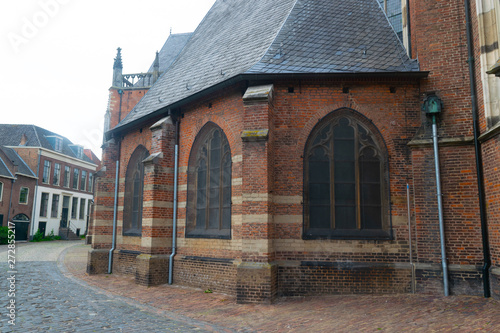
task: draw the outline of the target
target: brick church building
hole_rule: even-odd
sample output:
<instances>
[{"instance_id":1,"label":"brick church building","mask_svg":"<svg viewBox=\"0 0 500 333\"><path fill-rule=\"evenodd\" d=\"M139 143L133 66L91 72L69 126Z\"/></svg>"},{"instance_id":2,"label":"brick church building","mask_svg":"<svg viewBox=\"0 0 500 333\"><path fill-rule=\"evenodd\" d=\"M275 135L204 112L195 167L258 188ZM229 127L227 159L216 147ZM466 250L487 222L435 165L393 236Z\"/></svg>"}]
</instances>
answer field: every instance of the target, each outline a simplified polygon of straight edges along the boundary
<instances>
[{"instance_id":1,"label":"brick church building","mask_svg":"<svg viewBox=\"0 0 500 333\"><path fill-rule=\"evenodd\" d=\"M311 0L249 1L217 0L193 34L170 35L147 74L123 74L120 49L115 59L103 150L103 168L97 177L92 245L87 268L89 274L112 272L134 275L137 284L152 285L168 283L197 287L235 295L239 302L272 302L276 297L290 295L400 293L468 294L500 297L500 141L499 73L498 26L499 3L492 0L453 2L445 0Z\"/></svg>"}]
</instances>

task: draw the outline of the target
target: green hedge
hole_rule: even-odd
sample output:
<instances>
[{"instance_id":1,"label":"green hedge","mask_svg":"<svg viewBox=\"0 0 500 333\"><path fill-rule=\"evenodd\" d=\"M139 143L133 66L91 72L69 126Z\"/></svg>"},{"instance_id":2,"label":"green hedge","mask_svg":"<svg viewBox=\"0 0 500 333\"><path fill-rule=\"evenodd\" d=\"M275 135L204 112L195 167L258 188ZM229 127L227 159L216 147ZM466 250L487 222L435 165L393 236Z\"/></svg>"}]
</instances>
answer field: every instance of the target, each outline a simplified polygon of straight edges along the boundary
<instances>
[{"instance_id":1,"label":"green hedge","mask_svg":"<svg viewBox=\"0 0 500 333\"><path fill-rule=\"evenodd\" d=\"M2 227L0 227L0 245L8 244L8 236L9 228L6 226Z\"/></svg>"}]
</instances>

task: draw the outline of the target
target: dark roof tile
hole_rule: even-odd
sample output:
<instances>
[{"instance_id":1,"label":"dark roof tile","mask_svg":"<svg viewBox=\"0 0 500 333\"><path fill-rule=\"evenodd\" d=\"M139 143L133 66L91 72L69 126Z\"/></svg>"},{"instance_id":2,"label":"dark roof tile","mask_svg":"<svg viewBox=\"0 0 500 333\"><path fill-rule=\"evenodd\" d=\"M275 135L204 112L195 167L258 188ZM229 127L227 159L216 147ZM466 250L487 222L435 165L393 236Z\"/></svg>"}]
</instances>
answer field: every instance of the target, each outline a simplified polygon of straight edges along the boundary
<instances>
[{"instance_id":1,"label":"dark roof tile","mask_svg":"<svg viewBox=\"0 0 500 333\"><path fill-rule=\"evenodd\" d=\"M18 154L15 150L7 147L2 147L0 148L8 158L12 164L16 166L15 171L13 170L16 174L22 174L27 176L36 177L35 173L34 173L21 157Z\"/></svg>"},{"instance_id":2,"label":"dark roof tile","mask_svg":"<svg viewBox=\"0 0 500 333\"><path fill-rule=\"evenodd\" d=\"M55 151L53 146L46 137L55 136L62 138L63 141L62 154L77 158L74 152L70 147L73 143L65 137L37 126L21 124L0 124L0 145L5 146L20 146L24 134L27 142L23 146L34 147L39 147ZM92 163L92 161L84 154L82 160Z\"/></svg>"},{"instance_id":3,"label":"dark roof tile","mask_svg":"<svg viewBox=\"0 0 500 333\"><path fill-rule=\"evenodd\" d=\"M218 0L207 14L175 61L128 115L116 128L136 121L156 111L174 104L240 74L309 73L413 72L419 70L418 63L408 58L404 48L376 0L245 0Z\"/></svg>"}]
</instances>

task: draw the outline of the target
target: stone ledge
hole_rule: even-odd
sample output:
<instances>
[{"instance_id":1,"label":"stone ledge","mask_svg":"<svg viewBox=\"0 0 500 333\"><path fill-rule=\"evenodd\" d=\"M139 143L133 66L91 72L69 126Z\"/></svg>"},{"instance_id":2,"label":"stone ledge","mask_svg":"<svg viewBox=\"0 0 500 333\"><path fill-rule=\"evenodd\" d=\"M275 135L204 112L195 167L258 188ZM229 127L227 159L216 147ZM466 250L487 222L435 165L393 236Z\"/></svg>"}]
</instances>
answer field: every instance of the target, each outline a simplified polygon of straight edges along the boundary
<instances>
[{"instance_id":1,"label":"stone ledge","mask_svg":"<svg viewBox=\"0 0 500 333\"><path fill-rule=\"evenodd\" d=\"M270 85L265 85L249 87L246 91L243 97L243 101L245 105L258 102L269 102L272 98L273 84L268 84Z\"/></svg>"},{"instance_id":2,"label":"stone ledge","mask_svg":"<svg viewBox=\"0 0 500 333\"><path fill-rule=\"evenodd\" d=\"M479 136L478 140L482 143L489 140L490 139L499 135L500 133L500 123L498 123L483 134L480 136Z\"/></svg>"},{"instance_id":3,"label":"stone ledge","mask_svg":"<svg viewBox=\"0 0 500 333\"><path fill-rule=\"evenodd\" d=\"M464 136L466 137L448 138L438 138L438 145L442 147L449 146L459 146L472 145L474 142L474 138L471 136ZM415 139L410 141L407 145L412 148L416 148L431 147L433 146L433 139Z\"/></svg>"},{"instance_id":4,"label":"stone ledge","mask_svg":"<svg viewBox=\"0 0 500 333\"><path fill-rule=\"evenodd\" d=\"M246 130L242 131L241 137L243 142L252 142L263 141L267 141L269 136L269 130L267 129L259 129L257 130Z\"/></svg>"},{"instance_id":5,"label":"stone ledge","mask_svg":"<svg viewBox=\"0 0 500 333\"><path fill-rule=\"evenodd\" d=\"M150 129L152 131L154 131L162 128L163 125L173 125L173 122L170 116L166 116L168 117L163 118L151 126Z\"/></svg>"}]
</instances>

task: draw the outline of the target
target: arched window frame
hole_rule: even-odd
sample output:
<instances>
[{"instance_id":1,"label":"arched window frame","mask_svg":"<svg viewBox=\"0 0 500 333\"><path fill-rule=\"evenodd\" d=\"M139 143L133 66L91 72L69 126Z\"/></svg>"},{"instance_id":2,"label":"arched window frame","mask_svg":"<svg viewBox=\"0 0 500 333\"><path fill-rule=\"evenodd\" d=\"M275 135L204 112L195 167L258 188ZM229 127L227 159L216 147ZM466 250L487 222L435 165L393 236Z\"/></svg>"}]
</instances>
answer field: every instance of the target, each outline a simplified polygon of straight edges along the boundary
<instances>
[{"instance_id":1,"label":"arched window frame","mask_svg":"<svg viewBox=\"0 0 500 333\"><path fill-rule=\"evenodd\" d=\"M135 149L130 158L126 169L125 188L123 218L123 236L142 236L142 217L143 201L144 179L144 166L143 162L150 154L144 146L140 145Z\"/></svg>"},{"instance_id":2,"label":"arched window frame","mask_svg":"<svg viewBox=\"0 0 500 333\"><path fill-rule=\"evenodd\" d=\"M331 113L319 121L309 135L304 152L304 214L303 239L392 239L390 216L390 192L387 148L378 130L367 118L355 111L348 109L342 109ZM312 206L315 199L310 198L315 195L311 189L312 183L309 177L318 175L318 171L311 170L312 154L320 146L324 148L328 161L328 170L323 187L328 189L328 193L325 191L323 206L327 207L321 219L316 217L316 223L311 221L311 214L314 214ZM352 175L335 178L335 130L341 128L336 126L348 127L352 129L353 151L353 159L346 162L351 162L351 168L346 164L347 170L353 170ZM370 208L371 202L363 204L361 200L369 201L373 196L365 196L370 190L370 182L364 180L369 171L378 165L379 169L378 185L380 186L380 194L379 201L372 206L380 205L380 220L375 223L371 222L366 213ZM340 219L336 221L343 211L336 215L336 207L345 203L354 211L354 218ZM351 202L344 198L335 198L336 193L347 196L348 191L341 191L343 183L349 183L349 179L353 180L350 185L353 193ZM379 161L370 168L366 169L374 160ZM342 168L343 161L339 158L338 166ZM366 166L364 174L362 176L362 166ZM329 221L324 217L329 215ZM338 141L345 140L339 137ZM368 157L371 150L372 156ZM321 198L321 194L315 196ZM322 161L326 163L326 158Z\"/></svg>"},{"instance_id":3,"label":"arched window frame","mask_svg":"<svg viewBox=\"0 0 500 333\"><path fill-rule=\"evenodd\" d=\"M188 194L186 228L186 238L208 238L231 239L231 198L232 168L231 151L226 135L220 127L213 123L207 123L199 132L193 144L190 154L188 172ZM214 156L212 142L218 136L220 140L220 157L214 161ZM221 169L214 175L211 170Z\"/></svg>"},{"instance_id":4,"label":"arched window frame","mask_svg":"<svg viewBox=\"0 0 500 333\"><path fill-rule=\"evenodd\" d=\"M28 222L30 221L29 217L25 214L21 214L23 213L19 214L18 214L12 218L12 221L17 222L15 221L22 222Z\"/></svg>"}]
</instances>

